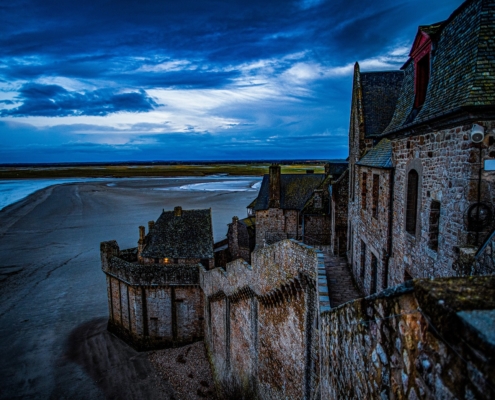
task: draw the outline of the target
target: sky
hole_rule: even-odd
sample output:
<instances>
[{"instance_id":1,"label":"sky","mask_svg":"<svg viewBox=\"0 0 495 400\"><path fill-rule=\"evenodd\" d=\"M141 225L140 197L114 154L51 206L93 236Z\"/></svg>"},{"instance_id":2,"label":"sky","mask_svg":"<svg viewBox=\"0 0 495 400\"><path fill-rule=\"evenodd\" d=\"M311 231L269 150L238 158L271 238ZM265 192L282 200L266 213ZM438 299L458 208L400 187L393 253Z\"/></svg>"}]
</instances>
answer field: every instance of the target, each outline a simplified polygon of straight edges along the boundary
<instances>
[{"instance_id":1,"label":"sky","mask_svg":"<svg viewBox=\"0 0 495 400\"><path fill-rule=\"evenodd\" d=\"M418 26L445 20L463 2L459 0L377 0L367 2L360 0L43 0L0 0L0 163L99 162L171 160L327 159L347 157L353 65L358 60L362 71L397 70L406 62Z\"/></svg>"}]
</instances>

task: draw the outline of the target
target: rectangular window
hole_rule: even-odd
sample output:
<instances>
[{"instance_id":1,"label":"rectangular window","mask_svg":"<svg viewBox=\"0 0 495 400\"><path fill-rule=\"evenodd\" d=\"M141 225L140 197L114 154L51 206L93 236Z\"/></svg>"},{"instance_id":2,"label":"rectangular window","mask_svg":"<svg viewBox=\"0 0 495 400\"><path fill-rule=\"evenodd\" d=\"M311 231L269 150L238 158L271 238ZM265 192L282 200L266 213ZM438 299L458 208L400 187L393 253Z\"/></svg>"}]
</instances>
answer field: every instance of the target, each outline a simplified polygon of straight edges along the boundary
<instances>
[{"instance_id":1,"label":"rectangular window","mask_svg":"<svg viewBox=\"0 0 495 400\"><path fill-rule=\"evenodd\" d=\"M439 230L440 222L440 202L432 200L430 208L429 225L429 240L428 244L431 250L437 251L438 249Z\"/></svg>"},{"instance_id":2,"label":"rectangular window","mask_svg":"<svg viewBox=\"0 0 495 400\"><path fill-rule=\"evenodd\" d=\"M370 290L370 294L373 294L377 292L377 285L378 265L378 261L376 256L372 253L371 256L371 279Z\"/></svg>"},{"instance_id":3,"label":"rectangular window","mask_svg":"<svg viewBox=\"0 0 495 400\"><path fill-rule=\"evenodd\" d=\"M379 175L377 174L373 174L373 178L372 197L372 215L375 219L376 218L378 217L378 213L379 193Z\"/></svg>"},{"instance_id":4,"label":"rectangular window","mask_svg":"<svg viewBox=\"0 0 495 400\"><path fill-rule=\"evenodd\" d=\"M365 274L366 256L366 245L361 239L361 255L360 253L361 259L361 263L360 268L361 266L360 274L361 278L364 278Z\"/></svg>"},{"instance_id":5,"label":"rectangular window","mask_svg":"<svg viewBox=\"0 0 495 400\"><path fill-rule=\"evenodd\" d=\"M354 201L354 197L355 189L354 184L355 180L354 173L355 172L354 165L351 165L350 173L351 185L351 199L353 203Z\"/></svg>"},{"instance_id":6,"label":"rectangular window","mask_svg":"<svg viewBox=\"0 0 495 400\"><path fill-rule=\"evenodd\" d=\"M367 196L367 173L365 172L364 171L362 175L361 192L361 205L363 210L366 210Z\"/></svg>"},{"instance_id":7,"label":"rectangular window","mask_svg":"<svg viewBox=\"0 0 495 400\"><path fill-rule=\"evenodd\" d=\"M418 196L418 191L419 177L417 172L413 168L408 174L407 188L406 209L406 231L414 236L416 233L417 210Z\"/></svg>"},{"instance_id":8,"label":"rectangular window","mask_svg":"<svg viewBox=\"0 0 495 400\"><path fill-rule=\"evenodd\" d=\"M382 289L386 289L388 286L388 269L389 265L388 264L388 259L387 252L384 248L382 251L383 256L384 255L382 258L382 269L381 273L382 279Z\"/></svg>"},{"instance_id":9,"label":"rectangular window","mask_svg":"<svg viewBox=\"0 0 495 400\"><path fill-rule=\"evenodd\" d=\"M415 86L415 108L419 108L424 104L426 97L427 88L429 80L430 74L430 59L429 53L416 62L415 69L416 67Z\"/></svg>"}]
</instances>

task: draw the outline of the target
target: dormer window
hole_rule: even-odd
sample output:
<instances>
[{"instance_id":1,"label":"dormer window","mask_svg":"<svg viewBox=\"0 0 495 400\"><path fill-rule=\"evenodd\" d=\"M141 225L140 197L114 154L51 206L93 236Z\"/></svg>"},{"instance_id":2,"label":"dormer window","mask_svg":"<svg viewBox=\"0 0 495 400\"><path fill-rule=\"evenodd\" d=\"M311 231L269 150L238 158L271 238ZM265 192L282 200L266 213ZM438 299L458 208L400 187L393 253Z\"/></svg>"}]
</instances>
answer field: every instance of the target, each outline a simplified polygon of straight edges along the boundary
<instances>
[{"instance_id":1,"label":"dormer window","mask_svg":"<svg viewBox=\"0 0 495 400\"><path fill-rule=\"evenodd\" d=\"M410 114L406 122L408 123L412 122L421 109L426 99L428 85L431 73L431 58L432 40L430 36L436 29L436 25L424 26L420 27L409 55L414 64L414 104Z\"/></svg>"},{"instance_id":2,"label":"dormer window","mask_svg":"<svg viewBox=\"0 0 495 400\"><path fill-rule=\"evenodd\" d=\"M426 98L427 88L430 76L430 54L428 51L422 58L415 62L415 101L414 108L420 108L424 103Z\"/></svg>"}]
</instances>

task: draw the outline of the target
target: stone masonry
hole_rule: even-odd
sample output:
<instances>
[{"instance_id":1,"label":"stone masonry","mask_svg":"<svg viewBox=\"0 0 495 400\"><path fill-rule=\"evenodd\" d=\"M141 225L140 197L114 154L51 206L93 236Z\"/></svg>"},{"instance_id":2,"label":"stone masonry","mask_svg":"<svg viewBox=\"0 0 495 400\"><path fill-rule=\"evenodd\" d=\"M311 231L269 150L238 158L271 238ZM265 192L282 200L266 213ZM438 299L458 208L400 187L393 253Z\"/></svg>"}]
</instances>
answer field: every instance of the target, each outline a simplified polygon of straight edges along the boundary
<instances>
[{"instance_id":1,"label":"stone masonry","mask_svg":"<svg viewBox=\"0 0 495 400\"><path fill-rule=\"evenodd\" d=\"M316 282L319 267L324 272L323 258L321 253L303 244L290 240L286 240L253 252L251 266L240 259L226 265L226 270L219 268L209 271L202 269L200 280L206 299L206 342L218 386L227 385L237 385L247 392L255 392L263 399L309 399L318 384L318 333L317 329L318 305ZM326 292L326 279L324 285Z\"/></svg>"},{"instance_id":2,"label":"stone masonry","mask_svg":"<svg viewBox=\"0 0 495 400\"><path fill-rule=\"evenodd\" d=\"M479 199L491 208L495 198L495 187L489 177L492 172L483 171L480 178L479 173L484 157L495 150L491 137L487 136L484 144L476 144L471 141L470 134L472 126L468 125L448 129L393 141L393 161L396 167L395 182L393 248L394 267L390 269L390 281L392 285L403 282L405 270L413 277L429 277L462 275L469 274L458 262L461 256L479 247L492 228L491 220L485 227L481 226L478 233L470 228L467 214L470 206L478 202L478 187L480 191ZM404 206L408 171L413 168L419 173L420 185L418 204L419 215L416 233L412 235L404 230L405 213ZM441 204L440 215L438 249L435 251L429 248L430 206L434 200ZM487 133L494 132L495 122L483 121Z\"/></svg>"},{"instance_id":3,"label":"stone masonry","mask_svg":"<svg viewBox=\"0 0 495 400\"><path fill-rule=\"evenodd\" d=\"M492 399L495 395L495 358L494 337L495 277L447 278L433 280L415 280L373 296L351 302L321 315L321 399Z\"/></svg>"},{"instance_id":4,"label":"stone masonry","mask_svg":"<svg viewBox=\"0 0 495 400\"><path fill-rule=\"evenodd\" d=\"M138 349L142 350L181 345L203 339L203 294L199 286L199 265L191 265L137 264L137 253L121 252L116 241L101 243L102 268L106 275L109 304L109 316L108 329Z\"/></svg>"}]
</instances>

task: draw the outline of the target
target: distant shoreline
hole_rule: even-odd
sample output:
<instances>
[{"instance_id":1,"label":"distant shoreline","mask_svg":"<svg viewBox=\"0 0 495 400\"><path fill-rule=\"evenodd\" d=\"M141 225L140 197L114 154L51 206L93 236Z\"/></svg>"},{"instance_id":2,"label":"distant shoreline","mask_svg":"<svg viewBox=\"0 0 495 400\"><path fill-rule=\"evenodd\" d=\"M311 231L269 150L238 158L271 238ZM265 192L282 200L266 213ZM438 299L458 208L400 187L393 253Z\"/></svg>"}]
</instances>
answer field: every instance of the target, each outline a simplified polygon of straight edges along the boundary
<instances>
[{"instance_id":1,"label":"distant shoreline","mask_svg":"<svg viewBox=\"0 0 495 400\"><path fill-rule=\"evenodd\" d=\"M187 176L202 177L213 175L224 174L231 176L261 176L267 173L270 163L263 163L240 162L236 163L168 164L145 164L141 163L131 164L101 164L97 165L53 164L45 164L18 166L0 166L0 180L14 179L61 178L134 178L167 177L183 177ZM324 173L324 167L323 162L316 161L308 163L282 164L282 173L289 173L304 174L309 170L315 173Z\"/></svg>"}]
</instances>

